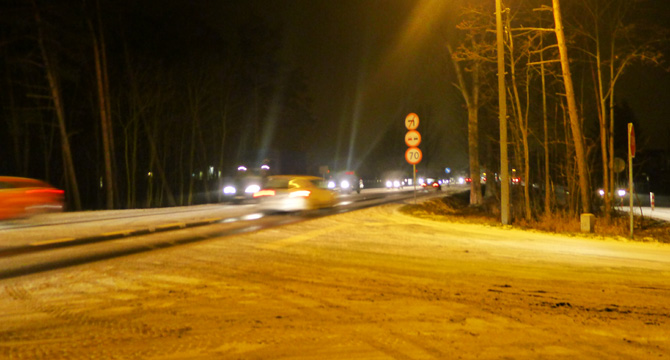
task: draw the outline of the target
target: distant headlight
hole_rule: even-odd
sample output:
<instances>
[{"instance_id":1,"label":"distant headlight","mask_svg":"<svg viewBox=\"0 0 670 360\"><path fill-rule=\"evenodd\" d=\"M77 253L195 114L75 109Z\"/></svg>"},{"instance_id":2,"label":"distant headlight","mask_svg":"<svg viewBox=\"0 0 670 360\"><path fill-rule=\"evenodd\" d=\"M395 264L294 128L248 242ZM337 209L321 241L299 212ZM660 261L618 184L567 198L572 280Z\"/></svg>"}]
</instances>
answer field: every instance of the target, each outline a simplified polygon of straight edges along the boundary
<instances>
[{"instance_id":1,"label":"distant headlight","mask_svg":"<svg viewBox=\"0 0 670 360\"><path fill-rule=\"evenodd\" d=\"M346 189L350 187L350 185L348 181L347 180L343 180L340 184L340 186L342 189Z\"/></svg>"},{"instance_id":2,"label":"distant headlight","mask_svg":"<svg viewBox=\"0 0 670 360\"><path fill-rule=\"evenodd\" d=\"M387 180L389 181L386 181L386 187L389 188L393 187L393 182L391 180Z\"/></svg>"},{"instance_id":3,"label":"distant headlight","mask_svg":"<svg viewBox=\"0 0 670 360\"><path fill-rule=\"evenodd\" d=\"M622 189L620 189L618 190L618 194L620 197L624 197L626 194L626 190Z\"/></svg>"},{"instance_id":4,"label":"distant headlight","mask_svg":"<svg viewBox=\"0 0 670 360\"><path fill-rule=\"evenodd\" d=\"M260 186L258 185L250 185L245 189L245 193L249 194L250 193L252 194L257 192L260 191Z\"/></svg>"},{"instance_id":5,"label":"distant headlight","mask_svg":"<svg viewBox=\"0 0 670 360\"><path fill-rule=\"evenodd\" d=\"M233 186L225 186L223 189L223 193L227 195L232 195L236 193L236 188Z\"/></svg>"},{"instance_id":6,"label":"distant headlight","mask_svg":"<svg viewBox=\"0 0 670 360\"><path fill-rule=\"evenodd\" d=\"M334 189L336 187L336 183L333 181L329 181L327 185L328 188L330 189Z\"/></svg>"},{"instance_id":7,"label":"distant headlight","mask_svg":"<svg viewBox=\"0 0 670 360\"><path fill-rule=\"evenodd\" d=\"M401 187L400 186L400 181L396 180L393 182L393 186L397 188Z\"/></svg>"}]
</instances>

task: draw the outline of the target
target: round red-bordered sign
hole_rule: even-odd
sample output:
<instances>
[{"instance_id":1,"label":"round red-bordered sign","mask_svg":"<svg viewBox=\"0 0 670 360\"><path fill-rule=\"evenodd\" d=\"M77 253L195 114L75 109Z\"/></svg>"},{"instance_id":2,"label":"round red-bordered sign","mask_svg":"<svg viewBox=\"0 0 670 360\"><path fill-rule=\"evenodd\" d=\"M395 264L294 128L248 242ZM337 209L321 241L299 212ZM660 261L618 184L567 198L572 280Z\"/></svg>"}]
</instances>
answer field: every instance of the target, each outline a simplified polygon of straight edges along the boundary
<instances>
[{"instance_id":1,"label":"round red-bordered sign","mask_svg":"<svg viewBox=\"0 0 670 360\"><path fill-rule=\"evenodd\" d=\"M405 157L407 162L414 165L419 163L422 159L422 154L421 150L417 147L411 147L406 150Z\"/></svg>"},{"instance_id":2,"label":"round red-bordered sign","mask_svg":"<svg viewBox=\"0 0 670 360\"><path fill-rule=\"evenodd\" d=\"M421 142L421 136L419 132L415 130L411 130L406 133L405 138L405 142L408 147L418 147Z\"/></svg>"},{"instance_id":3,"label":"round red-bordered sign","mask_svg":"<svg viewBox=\"0 0 670 360\"><path fill-rule=\"evenodd\" d=\"M419 119L418 115L414 113L411 113L406 116L405 121L405 125L408 131L409 130L415 130L419 125Z\"/></svg>"}]
</instances>

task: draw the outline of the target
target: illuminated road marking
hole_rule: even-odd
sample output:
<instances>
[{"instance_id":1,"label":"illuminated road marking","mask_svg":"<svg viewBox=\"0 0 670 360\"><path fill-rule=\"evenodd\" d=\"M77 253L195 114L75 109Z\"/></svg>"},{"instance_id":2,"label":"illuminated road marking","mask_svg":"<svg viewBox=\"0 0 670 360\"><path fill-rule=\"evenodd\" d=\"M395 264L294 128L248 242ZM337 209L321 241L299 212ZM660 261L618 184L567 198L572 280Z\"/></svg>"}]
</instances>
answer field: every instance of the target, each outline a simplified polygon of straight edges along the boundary
<instances>
[{"instance_id":1,"label":"illuminated road marking","mask_svg":"<svg viewBox=\"0 0 670 360\"><path fill-rule=\"evenodd\" d=\"M296 244L307 241L318 236L322 235L339 230L343 228L354 226L350 224L340 225L312 231L302 234L290 237L266 244L260 246L261 248L266 249L276 249L287 246Z\"/></svg>"},{"instance_id":2,"label":"illuminated road marking","mask_svg":"<svg viewBox=\"0 0 670 360\"><path fill-rule=\"evenodd\" d=\"M187 224L183 223L173 223L171 224L162 225L155 228L158 229L163 229L176 227L181 228L185 228Z\"/></svg>"},{"instance_id":3,"label":"illuminated road marking","mask_svg":"<svg viewBox=\"0 0 670 360\"><path fill-rule=\"evenodd\" d=\"M133 230L120 230L122 231L110 232L109 232L101 234L101 236L108 237L122 235L120 236L125 236L133 232L131 231Z\"/></svg>"},{"instance_id":4,"label":"illuminated road marking","mask_svg":"<svg viewBox=\"0 0 670 360\"><path fill-rule=\"evenodd\" d=\"M29 244L32 246L40 246L52 244L68 242L74 241L77 239L75 238L63 238L59 239L57 239L42 241Z\"/></svg>"}]
</instances>

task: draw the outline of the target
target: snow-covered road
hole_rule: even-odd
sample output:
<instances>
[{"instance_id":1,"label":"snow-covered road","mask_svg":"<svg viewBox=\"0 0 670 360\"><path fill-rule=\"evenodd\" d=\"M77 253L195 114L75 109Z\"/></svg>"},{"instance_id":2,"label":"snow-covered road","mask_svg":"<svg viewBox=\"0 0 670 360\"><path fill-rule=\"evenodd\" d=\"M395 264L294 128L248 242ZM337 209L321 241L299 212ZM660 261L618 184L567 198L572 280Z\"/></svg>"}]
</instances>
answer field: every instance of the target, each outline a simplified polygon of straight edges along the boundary
<instances>
[{"instance_id":1,"label":"snow-covered road","mask_svg":"<svg viewBox=\"0 0 670 360\"><path fill-rule=\"evenodd\" d=\"M590 236L565 236L497 227L442 222L399 214L397 203L326 217L240 235L220 237L195 243L18 278L0 280L0 358L19 359L315 359L572 359L643 359L670 358L670 245L606 239ZM183 229L185 235L197 236L207 228Z\"/></svg>"}]
</instances>

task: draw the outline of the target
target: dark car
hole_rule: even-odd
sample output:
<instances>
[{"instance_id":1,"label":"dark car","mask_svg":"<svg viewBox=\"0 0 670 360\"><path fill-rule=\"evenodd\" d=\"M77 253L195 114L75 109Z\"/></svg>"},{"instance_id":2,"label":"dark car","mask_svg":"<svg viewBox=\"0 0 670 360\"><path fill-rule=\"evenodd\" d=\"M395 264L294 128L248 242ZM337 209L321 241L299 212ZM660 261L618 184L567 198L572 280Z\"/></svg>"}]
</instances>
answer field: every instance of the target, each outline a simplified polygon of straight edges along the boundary
<instances>
[{"instance_id":1,"label":"dark car","mask_svg":"<svg viewBox=\"0 0 670 360\"><path fill-rule=\"evenodd\" d=\"M249 201L254 201L253 194L260 190L264 179L260 176L248 175L246 176L238 176L226 180L222 190L225 201L236 203L248 202Z\"/></svg>"}]
</instances>

